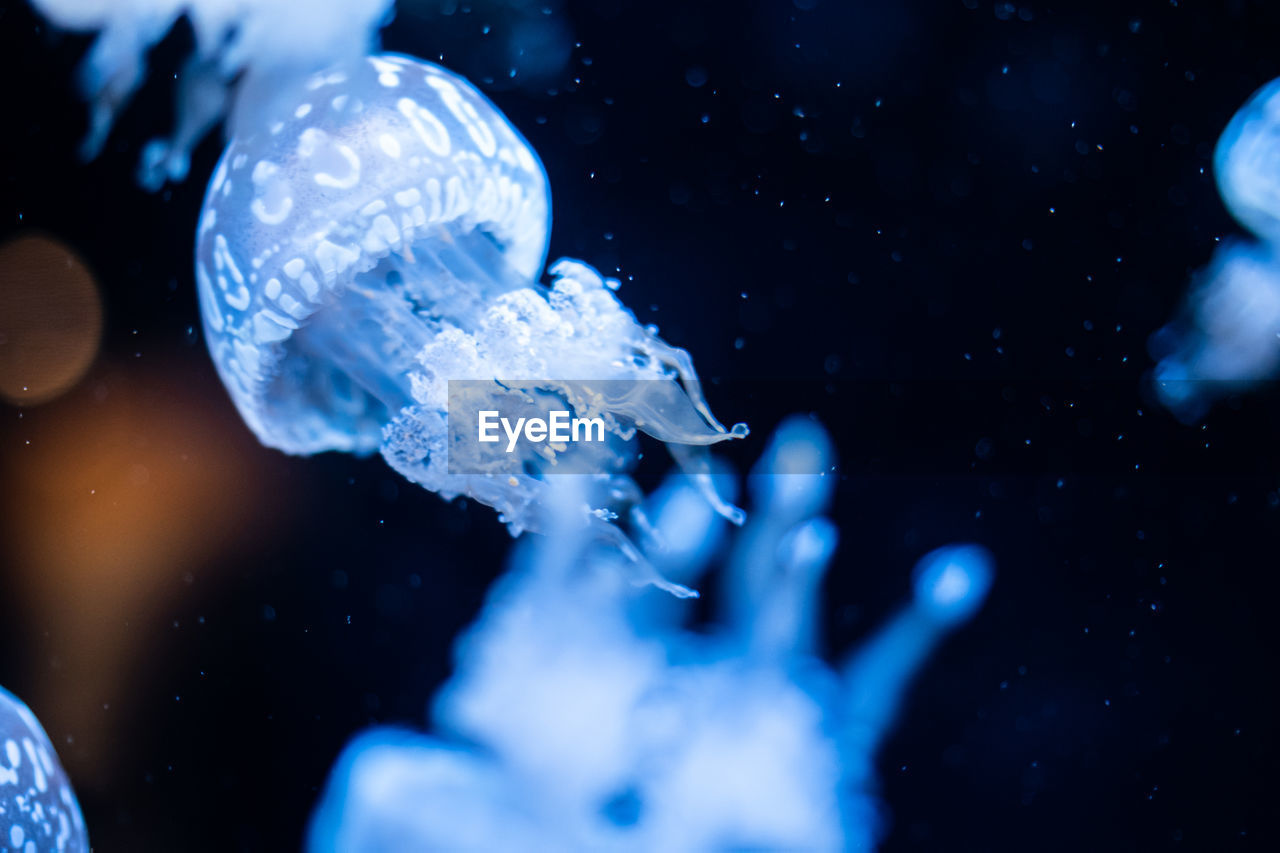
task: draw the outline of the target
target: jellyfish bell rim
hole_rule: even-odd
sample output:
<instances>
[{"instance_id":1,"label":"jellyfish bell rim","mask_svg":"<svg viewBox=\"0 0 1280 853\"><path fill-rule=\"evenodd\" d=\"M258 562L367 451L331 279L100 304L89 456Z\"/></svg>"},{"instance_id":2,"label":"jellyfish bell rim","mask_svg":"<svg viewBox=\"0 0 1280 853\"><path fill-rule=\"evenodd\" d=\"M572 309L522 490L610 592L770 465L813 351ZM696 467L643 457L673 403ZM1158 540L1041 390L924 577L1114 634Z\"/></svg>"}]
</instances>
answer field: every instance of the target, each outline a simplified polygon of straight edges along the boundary
<instances>
[{"instance_id":1,"label":"jellyfish bell rim","mask_svg":"<svg viewBox=\"0 0 1280 853\"><path fill-rule=\"evenodd\" d=\"M1261 183L1249 166L1256 157L1256 149L1268 124L1280 128L1280 77L1264 84L1254 91L1231 117L1215 144L1212 159L1215 181L1224 205L1238 222L1257 235L1269 241L1280 239L1280 203L1273 211L1258 203L1257 186Z\"/></svg>"},{"instance_id":2,"label":"jellyfish bell rim","mask_svg":"<svg viewBox=\"0 0 1280 853\"><path fill-rule=\"evenodd\" d=\"M243 419L264 445L301 455L331 450L367 454L379 449L384 418L335 410L340 402L308 388L285 388L285 399L275 399L298 331L308 326L358 276L400 252L412 257L413 247L431 238L431 229L487 234L516 273L534 283L545 263L552 226L550 188L545 167L528 141L477 87L445 67L401 53L385 52L314 73L303 88L315 97L295 109L293 116L233 137L222 153L204 194L195 248L197 289L205 339L219 374ZM354 184L313 187L300 179L299 148L318 121L334 153L356 157ZM512 187L514 203L481 211L475 202L451 204L448 200L477 190L463 186L442 202L443 186L461 178ZM389 214L369 213L380 203L387 207L402 194L420 199L395 239L369 239L375 225L396 227ZM433 119L445 136L443 146L432 149L403 102L407 101L428 115L444 116L450 128ZM289 169L287 195L265 199L276 207L261 207L260 184ZM380 160L371 171L365 164L377 155L372 135L381 126L382 152L395 161L390 169ZM336 120L323 121L323 103L312 120L312 103L322 100L337 113ZM490 147L475 153L478 126ZM414 174L400 168L401 142ZM409 86L384 82L399 74ZM399 136L394 145L384 140L394 130ZM319 184L319 168L310 176ZM361 243L359 228L368 228Z\"/></svg>"}]
</instances>

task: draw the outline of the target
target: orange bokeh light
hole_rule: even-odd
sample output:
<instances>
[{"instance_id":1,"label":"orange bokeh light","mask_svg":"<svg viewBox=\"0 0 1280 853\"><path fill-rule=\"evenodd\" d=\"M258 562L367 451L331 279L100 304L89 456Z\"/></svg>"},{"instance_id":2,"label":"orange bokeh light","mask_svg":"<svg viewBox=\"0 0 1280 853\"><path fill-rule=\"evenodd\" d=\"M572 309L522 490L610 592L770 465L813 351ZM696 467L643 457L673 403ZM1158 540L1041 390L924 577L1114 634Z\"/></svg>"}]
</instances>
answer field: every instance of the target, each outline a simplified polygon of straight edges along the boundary
<instances>
[{"instance_id":1,"label":"orange bokeh light","mask_svg":"<svg viewBox=\"0 0 1280 853\"><path fill-rule=\"evenodd\" d=\"M220 394L194 391L178 371L130 366L128 370L102 368L75 393L6 425L0 469L14 496L3 523L5 560L15 575L26 626L34 657L37 690L29 695L78 784L110 784L112 746L120 739L119 720L131 716L130 684L141 675L156 626L165 623L163 608L185 589L183 576L209 568L219 556L259 535L283 502L269 498L251 455L261 452Z\"/></svg>"},{"instance_id":2,"label":"orange bokeh light","mask_svg":"<svg viewBox=\"0 0 1280 853\"><path fill-rule=\"evenodd\" d=\"M89 270L72 249L52 237L27 233L0 244L0 397L19 405L41 404L64 393L83 377L97 355L102 334L103 310L98 287Z\"/></svg>"}]
</instances>

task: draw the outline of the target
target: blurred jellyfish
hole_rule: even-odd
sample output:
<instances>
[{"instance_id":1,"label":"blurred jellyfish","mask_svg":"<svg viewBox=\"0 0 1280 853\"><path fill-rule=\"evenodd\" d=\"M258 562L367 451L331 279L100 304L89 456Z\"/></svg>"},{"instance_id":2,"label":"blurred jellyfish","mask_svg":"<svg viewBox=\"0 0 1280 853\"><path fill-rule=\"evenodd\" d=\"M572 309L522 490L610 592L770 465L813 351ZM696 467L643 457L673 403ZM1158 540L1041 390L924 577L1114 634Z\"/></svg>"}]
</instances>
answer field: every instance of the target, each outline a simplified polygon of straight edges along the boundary
<instances>
[{"instance_id":1,"label":"blurred jellyfish","mask_svg":"<svg viewBox=\"0 0 1280 853\"><path fill-rule=\"evenodd\" d=\"M1151 353L1159 360L1154 372L1155 386L1162 402L1185 423L1199 419L1216 398L1246 389L1274 375L1280 365L1280 267L1271 245L1233 242L1217 250L1212 263L1191 290L1183 317L1153 334L1150 344Z\"/></svg>"},{"instance_id":2,"label":"blurred jellyfish","mask_svg":"<svg viewBox=\"0 0 1280 853\"><path fill-rule=\"evenodd\" d=\"M223 116L230 114L230 131L259 126L281 101L295 101L297 88L308 75L338 62L354 60L377 46L377 30L389 20L393 0L33 0L34 5L54 24L66 29L99 33L79 70L79 86L91 106L90 128L81 151L89 159L99 153L117 117L144 79L147 53L184 17L193 29L195 46L178 77L175 127L168 139L153 140L144 150L138 178L143 185L155 189L168 180L183 180L188 172L190 151Z\"/></svg>"},{"instance_id":3,"label":"blurred jellyfish","mask_svg":"<svg viewBox=\"0 0 1280 853\"><path fill-rule=\"evenodd\" d=\"M1280 78L1270 82L1253 94L1233 117L1219 139L1214 154L1214 167L1219 191L1228 209L1249 230L1268 243L1280 243L1280 165L1276 162L1280 151Z\"/></svg>"},{"instance_id":4,"label":"blurred jellyfish","mask_svg":"<svg viewBox=\"0 0 1280 853\"><path fill-rule=\"evenodd\" d=\"M1215 149L1214 164L1219 191L1227 208L1260 242L1231 241L1218 249L1211 264L1192 288L1180 318L1152 335L1150 353L1159 360L1153 375L1160 400L1185 423L1200 418L1216 398L1246 389L1275 375L1280 366L1280 201L1280 79L1264 86L1236 113L1221 136Z\"/></svg>"},{"instance_id":5,"label":"blurred jellyfish","mask_svg":"<svg viewBox=\"0 0 1280 853\"><path fill-rule=\"evenodd\" d=\"M583 499L599 534L625 550L649 582L659 580L611 520L619 507L638 523L639 488L626 476L637 429L664 441L719 512L738 519L741 513L720 500L711 483L706 445L746 434L745 424L728 431L710 414L689 355L639 324L612 293L619 286L582 262L563 259L550 266L551 287L538 283L551 225L545 171L526 142L494 106L464 80L436 66L403 56L382 55L323 72L307 81L304 97L281 119L233 138L211 180L198 230L196 276L206 337L217 369L245 421L264 444L298 455L334 450L364 454L378 450L400 474L448 498L464 494L499 510L513 533L546 528L547 472L571 470L594 475ZM543 409L552 403L607 424L610 441L524 450L513 467L494 467L478 456L461 467L466 452L448 432L452 380L471 380L470 412L516 400Z\"/></svg>"},{"instance_id":6,"label":"blurred jellyfish","mask_svg":"<svg viewBox=\"0 0 1280 853\"><path fill-rule=\"evenodd\" d=\"M41 851L65 851L69 853L89 853L90 848L82 815L70 783L44 730L26 705L0 687L0 847L26 853Z\"/></svg>"},{"instance_id":7,"label":"blurred jellyfish","mask_svg":"<svg viewBox=\"0 0 1280 853\"><path fill-rule=\"evenodd\" d=\"M625 850L785 849L824 850L868 849L884 832L875 795L873 754L893 722L905 685L938 640L977 612L993 579L990 556L978 546L949 546L925 555L916 568L913 600L861 649L832 669L813 654L820 580L836 547L836 529L824 516L835 477L829 440L816 423L797 418L781 426L749 482L755 512L731 552L722 588L727 616L720 625L687 630L687 604L629 589L609 567L618 557L593 545L563 513L559 527L518 553L511 572L496 585L478 621L456 646L456 671L434 701L435 735L380 728L359 735L342 753L315 814L308 837L311 851L620 849ZM717 554L704 543L724 541L724 525L681 474L649 500L655 530L653 559L674 577L692 584ZM559 478L555 500L573 504L575 478Z\"/></svg>"}]
</instances>

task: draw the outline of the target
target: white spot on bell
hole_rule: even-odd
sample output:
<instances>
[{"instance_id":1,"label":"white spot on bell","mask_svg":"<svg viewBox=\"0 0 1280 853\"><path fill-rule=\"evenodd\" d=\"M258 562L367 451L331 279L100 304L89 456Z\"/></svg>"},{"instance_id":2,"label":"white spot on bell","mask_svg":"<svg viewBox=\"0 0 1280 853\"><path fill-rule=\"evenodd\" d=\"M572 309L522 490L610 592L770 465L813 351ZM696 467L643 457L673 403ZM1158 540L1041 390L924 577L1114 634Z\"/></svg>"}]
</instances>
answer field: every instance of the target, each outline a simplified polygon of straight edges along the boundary
<instances>
[{"instance_id":1,"label":"white spot on bell","mask_svg":"<svg viewBox=\"0 0 1280 853\"><path fill-rule=\"evenodd\" d=\"M399 206L408 208L418 204L421 199L421 193L415 187L394 193L394 199Z\"/></svg>"},{"instance_id":2,"label":"white spot on bell","mask_svg":"<svg viewBox=\"0 0 1280 853\"><path fill-rule=\"evenodd\" d=\"M291 212L293 203L292 198L284 197L273 211L267 209L262 199L254 199L251 203L251 209L257 219L264 224L271 225L279 224L285 220Z\"/></svg>"},{"instance_id":3,"label":"white spot on bell","mask_svg":"<svg viewBox=\"0 0 1280 853\"><path fill-rule=\"evenodd\" d=\"M320 185L341 189L349 189L357 185L360 179L360 161L354 151L348 146L340 144L334 149L346 162L348 169L345 174L336 175L329 172L317 172L314 177L315 182Z\"/></svg>"},{"instance_id":4,"label":"white spot on bell","mask_svg":"<svg viewBox=\"0 0 1280 853\"><path fill-rule=\"evenodd\" d=\"M397 103L397 109L410 123L414 131L430 151L441 157L449 155L451 147L450 137L447 130L436 116L410 98L401 98Z\"/></svg>"}]
</instances>

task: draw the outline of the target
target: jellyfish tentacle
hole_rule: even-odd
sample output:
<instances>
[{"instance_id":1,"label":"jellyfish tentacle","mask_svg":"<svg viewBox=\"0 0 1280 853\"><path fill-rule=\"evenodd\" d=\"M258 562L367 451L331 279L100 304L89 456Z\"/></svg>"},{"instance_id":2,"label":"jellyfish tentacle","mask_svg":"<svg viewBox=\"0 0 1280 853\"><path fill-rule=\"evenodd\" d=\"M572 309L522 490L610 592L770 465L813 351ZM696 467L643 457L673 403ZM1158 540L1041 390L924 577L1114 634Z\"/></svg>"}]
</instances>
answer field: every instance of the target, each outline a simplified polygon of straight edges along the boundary
<instances>
[{"instance_id":1,"label":"jellyfish tentacle","mask_svg":"<svg viewBox=\"0 0 1280 853\"><path fill-rule=\"evenodd\" d=\"M185 179L191 151L224 115L230 112L229 130L238 133L267 123L281 103L297 102L297 93L311 73L335 64L357 60L377 45L377 32L390 18L393 0L349 0L301 3L295 0L32 0L32 4L55 26L74 31L97 33L77 72L77 85L90 107L89 129L80 147L86 161L99 155L117 119L143 81L149 52L170 33L181 18L190 26L195 49L181 72L174 105L175 125L169 138L152 140L145 148L138 169L139 182L147 189L158 189L167 180ZM304 5L308 14L297 14Z\"/></svg>"},{"instance_id":2,"label":"jellyfish tentacle","mask_svg":"<svg viewBox=\"0 0 1280 853\"><path fill-rule=\"evenodd\" d=\"M170 137L153 139L144 147L138 169L138 182L143 188L154 192L162 188L166 181L182 182L189 172L191 152L225 114L229 97L225 74L213 57L197 54L188 59L179 73L177 94L179 104L186 105L177 111L177 120Z\"/></svg>"},{"instance_id":3,"label":"jellyfish tentacle","mask_svg":"<svg viewBox=\"0 0 1280 853\"><path fill-rule=\"evenodd\" d=\"M972 617L982 605L995 575L990 554L977 545L950 545L925 554L916 565L914 598L905 608L842 665L841 674L845 698L841 736L848 746L870 751L885 737L909 682L943 636Z\"/></svg>"},{"instance_id":4,"label":"jellyfish tentacle","mask_svg":"<svg viewBox=\"0 0 1280 853\"><path fill-rule=\"evenodd\" d=\"M697 490L717 513L736 526L742 526L747 518L745 511L724 500L718 493L712 475L711 457L705 447L694 446L676 443L667 444L669 452L683 473L687 475Z\"/></svg>"},{"instance_id":5,"label":"jellyfish tentacle","mask_svg":"<svg viewBox=\"0 0 1280 853\"><path fill-rule=\"evenodd\" d=\"M170 29L177 17L176 11L163 14L148 14L130 18L104 30L95 40L77 74L79 86L87 100L91 101L89 130L80 148L81 157L86 160L94 159L101 151L118 115L141 83L146 70L145 48L159 40L162 34Z\"/></svg>"},{"instance_id":6,"label":"jellyfish tentacle","mask_svg":"<svg viewBox=\"0 0 1280 853\"><path fill-rule=\"evenodd\" d=\"M751 626L747 649L754 658L773 661L811 654L814 650L816 638L818 591L838 541L838 530L829 519L819 517L802 522L791 529L778 541L774 556L776 565L770 579L770 594L765 598Z\"/></svg>"},{"instance_id":7,"label":"jellyfish tentacle","mask_svg":"<svg viewBox=\"0 0 1280 853\"><path fill-rule=\"evenodd\" d=\"M418 406L408 406L386 427L383 454L389 465L405 477L449 499L464 495L499 510L501 519L515 535L527 531L539 534L546 534L565 524L563 502L554 501L552 483L526 474L461 474L450 471L447 460L448 432L446 416L442 411L427 411ZM561 482L578 482L586 502L572 511L580 516L580 524L587 525L592 539L609 545L626 558L623 567L635 584L655 586L679 598L698 597L697 591L664 577L619 527L599 514L600 496L594 491L603 491L604 498L637 500L641 493L635 483L625 476L596 476L603 490L591 490L588 481L594 478L567 474Z\"/></svg>"},{"instance_id":8,"label":"jellyfish tentacle","mask_svg":"<svg viewBox=\"0 0 1280 853\"><path fill-rule=\"evenodd\" d=\"M696 410L717 432L725 433L730 431L714 416L703 394L701 382L694 367L691 355L686 349L669 344L652 334L650 346L663 362L673 368L677 373ZM735 424L734 431L745 430L746 424ZM745 437L747 433L743 432L733 437Z\"/></svg>"},{"instance_id":9,"label":"jellyfish tentacle","mask_svg":"<svg viewBox=\"0 0 1280 853\"><path fill-rule=\"evenodd\" d=\"M699 598L699 592L684 585L669 580L651 563L623 531L615 525L593 518L593 531L601 540L617 549L626 559L625 567L631 574L634 583L638 585L652 585L680 599Z\"/></svg>"},{"instance_id":10,"label":"jellyfish tentacle","mask_svg":"<svg viewBox=\"0 0 1280 853\"><path fill-rule=\"evenodd\" d=\"M778 586L797 585L794 595L799 607L805 600L806 574L821 575L835 543L833 530L826 554L819 551L817 563L789 578L779 564L788 565L787 553L779 553L779 544L798 534L802 525L822 516L829 504L834 487L835 454L831 442L824 429L805 417L792 417L780 425L747 480L753 503L752 521L737 540L729 566L726 603L726 620L746 647L752 645L758 615L769 611ZM792 538L792 549L808 540ZM822 532L817 527L811 533Z\"/></svg>"}]
</instances>

